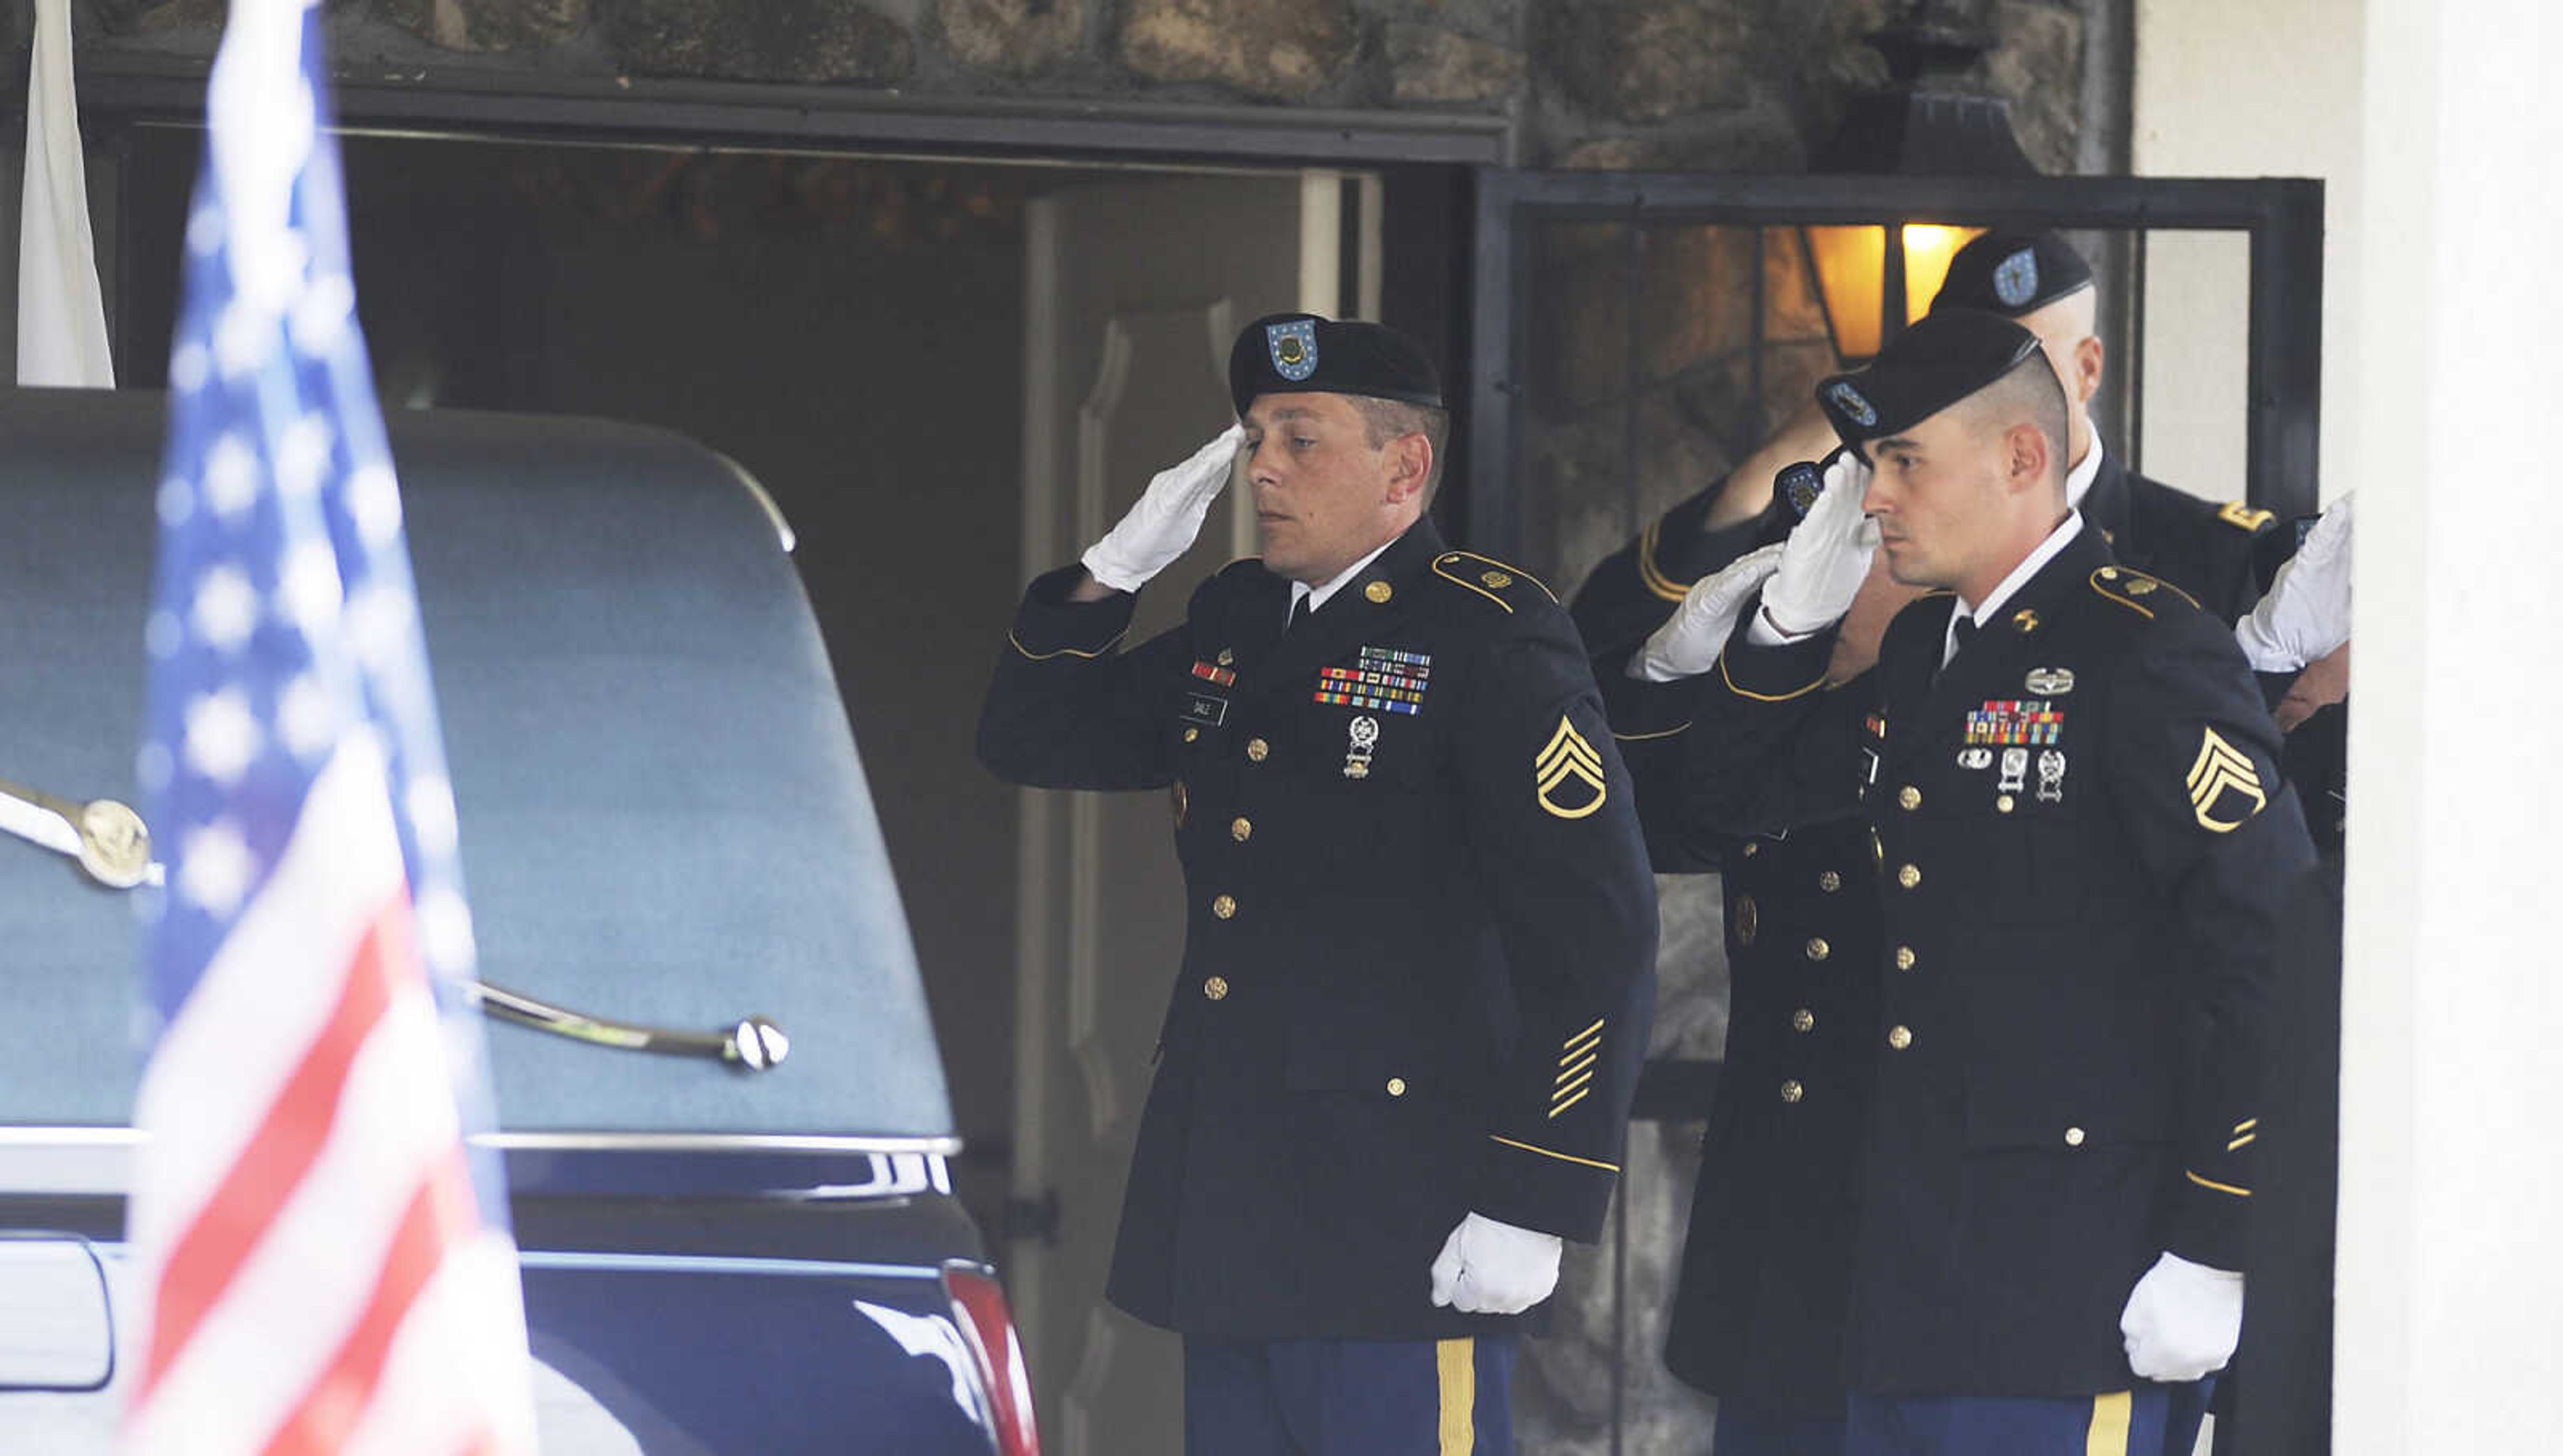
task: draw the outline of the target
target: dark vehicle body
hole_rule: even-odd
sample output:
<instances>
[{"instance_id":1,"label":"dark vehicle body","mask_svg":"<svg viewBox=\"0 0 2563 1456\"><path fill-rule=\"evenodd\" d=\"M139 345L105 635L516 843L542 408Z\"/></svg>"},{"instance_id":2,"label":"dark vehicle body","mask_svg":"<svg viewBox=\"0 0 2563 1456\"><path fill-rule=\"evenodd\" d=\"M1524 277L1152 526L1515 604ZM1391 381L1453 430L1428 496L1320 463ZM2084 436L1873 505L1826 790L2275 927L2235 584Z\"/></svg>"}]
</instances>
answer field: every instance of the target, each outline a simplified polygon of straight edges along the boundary
<instances>
[{"instance_id":1,"label":"dark vehicle body","mask_svg":"<svg viewBox=\"0 0 2563 1456\"><path fill-rule=\"evenodd\" d=\"M489 1037L547 1452L896 1452L906 1456L1012 1456L1029 1448L1029 1394L981 1239L949 1192L945 1161L959 1149L913 951L844 708L771 503L732 462L667 433L580 421L447 413L389 421L451 764L484 978L590 1015L703 1032L765 1015L789 1037L789 1055L770 1071L593 1045L493 1019ZM0 778L75 801L135 801L133 757L140 722L163 398L139 393L9 391L0 406ZM0 1235L94 1254L115 1305L135 1297L120 1241L131 1163L138 938L130 899L34 842L0 836ZM12 1368L0 1351L0 1449L103 1450L116 1391Z\"/></svg>"}]
</instances>

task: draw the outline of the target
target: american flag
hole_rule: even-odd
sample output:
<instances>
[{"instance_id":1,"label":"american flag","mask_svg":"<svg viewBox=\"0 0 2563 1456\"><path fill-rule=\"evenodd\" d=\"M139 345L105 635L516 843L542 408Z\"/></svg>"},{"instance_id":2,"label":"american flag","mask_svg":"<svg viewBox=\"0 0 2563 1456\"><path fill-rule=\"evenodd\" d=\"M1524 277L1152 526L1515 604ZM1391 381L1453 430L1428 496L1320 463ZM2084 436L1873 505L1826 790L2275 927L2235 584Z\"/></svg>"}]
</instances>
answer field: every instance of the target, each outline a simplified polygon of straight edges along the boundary
<instances>
[{"instance_id":1,"label":"american flag","mask_svg":"<svg viewBox=\"0 0 2563 1456\"><path fill-rule=\"evenodd\" d=\"M147 996L157 1033L136 1102L144 1138L127 1227L147 1288L129 1364L123 1447L139 1453L530 1452L530 1377L516 1265L495 1159L466 1141L490 1114L482 1036L460 989L473 973L472 935L456 855L457 830L402 529L402 507L356 317L317 10L303 0L235 0L209 90L209 135L185 237L185 296L169 368L171 424L159 493L160 555L148 629L149 718L137 769L166 870L166 892L149 901Z\"/></svg>"}]
</instances>

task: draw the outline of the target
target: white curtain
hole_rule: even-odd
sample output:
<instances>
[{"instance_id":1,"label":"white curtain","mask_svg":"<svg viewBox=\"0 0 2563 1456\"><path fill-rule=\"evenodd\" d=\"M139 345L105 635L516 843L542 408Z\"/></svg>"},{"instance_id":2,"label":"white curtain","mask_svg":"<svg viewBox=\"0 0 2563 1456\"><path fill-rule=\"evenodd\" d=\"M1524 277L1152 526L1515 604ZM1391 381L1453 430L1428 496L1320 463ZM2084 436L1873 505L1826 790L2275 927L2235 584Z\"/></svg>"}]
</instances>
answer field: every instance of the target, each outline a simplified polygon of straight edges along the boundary
<instances>
[{"instance_id":1,"label":"white curtain","mask_svg":"<svg viewBox=\"0 0 2563 1456\"><path fill-rule=\"evenodd\" d=\"M113 380L90 218L73 78L69 0L35 0L36 21L27 112L27 143L21 226L18 307L18 382L23 385L112 387Z\"/></svg>"}]
</instances>

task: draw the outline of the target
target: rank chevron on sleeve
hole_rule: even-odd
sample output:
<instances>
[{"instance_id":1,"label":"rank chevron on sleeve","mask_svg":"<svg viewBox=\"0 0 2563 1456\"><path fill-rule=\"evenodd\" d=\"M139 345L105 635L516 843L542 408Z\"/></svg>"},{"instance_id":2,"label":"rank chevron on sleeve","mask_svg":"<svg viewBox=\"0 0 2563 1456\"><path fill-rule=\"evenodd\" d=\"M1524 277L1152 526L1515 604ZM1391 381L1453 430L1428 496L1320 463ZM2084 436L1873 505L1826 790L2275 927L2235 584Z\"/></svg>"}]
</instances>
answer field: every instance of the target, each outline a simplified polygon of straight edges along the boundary
<instances>
[{"instance_id":1,"label":"rank chevron on sleeve","mask_svg":"<svg viewBox=\"0 0 2563 1456\"><path fill-rule=\"evenodd\" d=\"M1575 819L1585 818L1599 810L1607 798L1607 784L1600 755L1573 726L1570 719L1562 715L1557 731L1533 761L1539 806L1547 813L1561 819ZM1579 782L1592 792L1589 800L1579 805L1571 805L1558 795L1571 782Z\"/></svg>"},{"instance_id":2,"label":"rank chevron on sleeve","mask_svg":"<svg viewBox=\"0 0 2563 1456\"><path fill-rule=\"evenodd\" d=\"M2186 778L2197 821L2212 832L2225 833L2240 826L2267 806L2267 796L2252 760L2210 727L2205 729L2202 747ZM2239 800L2249 800L2249 807L2230 819L2218 818L2216 811L2229 792Z\"/></svg>"}]
</instances>

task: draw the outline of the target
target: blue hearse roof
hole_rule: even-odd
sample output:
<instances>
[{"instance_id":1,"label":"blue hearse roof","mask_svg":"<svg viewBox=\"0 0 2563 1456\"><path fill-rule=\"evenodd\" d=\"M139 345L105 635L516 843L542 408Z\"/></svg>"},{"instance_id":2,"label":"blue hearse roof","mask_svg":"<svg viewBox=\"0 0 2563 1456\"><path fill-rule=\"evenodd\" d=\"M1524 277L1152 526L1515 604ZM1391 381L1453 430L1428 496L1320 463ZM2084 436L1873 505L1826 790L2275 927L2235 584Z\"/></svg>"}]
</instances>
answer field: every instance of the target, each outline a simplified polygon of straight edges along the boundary
<instances>
[{"instance_id":1,"label":"blue hearse roof","mask_svg":"<svg viewBox=\"0 0 2563 1456\"><path fill-rule=\"evenodd\" d=\"M501 1119L507 1131L949 1138L953 1123L913 952L864 775L813 617L769 513L736 465L675 434L598 422L454 412L390 420L459 806L463 855L487 979L589 1014L708 1031L763 1013L791 1036L789 1060L766 1074L575 1043L506 1023L491 1025ZM164 398L156 393L0 390L0 778L72 799L136 800L133 782ZM0 1124L111 1126L127 1121L138 1052L132 1031L138 935L126 896L93 884L69 860L12 836L0 842Z\"/></svg>"}]
</instances>

